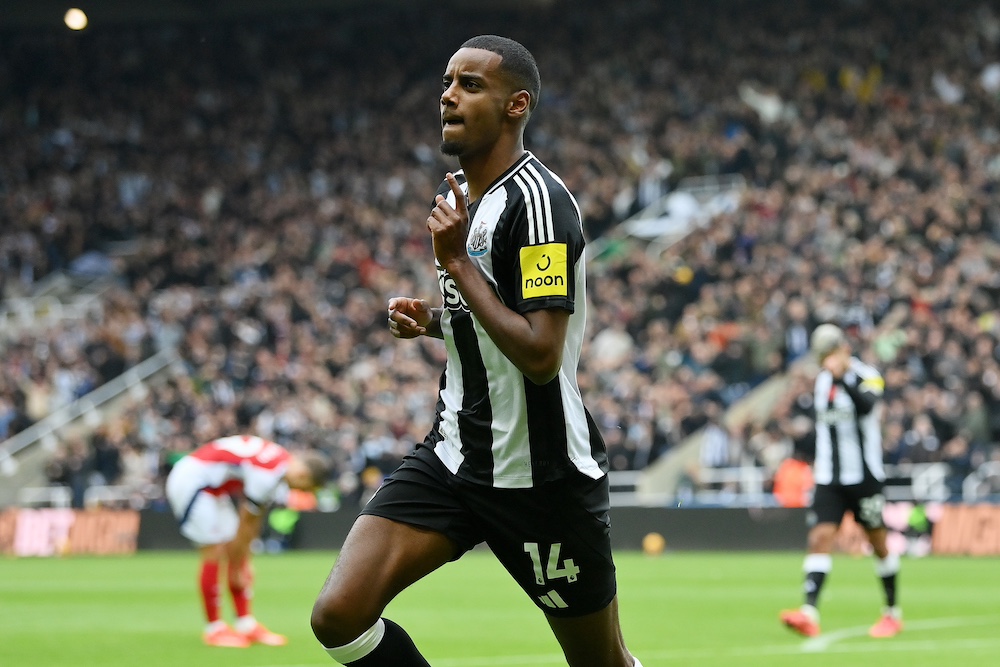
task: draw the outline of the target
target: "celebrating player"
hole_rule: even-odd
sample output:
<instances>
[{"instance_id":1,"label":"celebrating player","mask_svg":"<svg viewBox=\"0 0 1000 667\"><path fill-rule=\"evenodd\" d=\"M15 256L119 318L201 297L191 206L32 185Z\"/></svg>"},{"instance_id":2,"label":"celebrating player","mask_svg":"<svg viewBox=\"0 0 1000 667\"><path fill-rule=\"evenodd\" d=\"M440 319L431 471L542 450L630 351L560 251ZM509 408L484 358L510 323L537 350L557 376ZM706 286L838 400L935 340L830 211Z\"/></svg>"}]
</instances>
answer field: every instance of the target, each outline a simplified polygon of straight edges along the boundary
<instances>
[{"instance_id":1,"label":"celebrating player","mask_svg":"<svg viewBox=\"0 0 1000 667\"><path fill-rule=\"evenodd\" d=\"M202 638L207 645L226 647L247 647L254 643L278 646L288 643L284 636L271 632L254 618L251 612L251 590L253 575L250 559L250 543L260 533L262 515L267 505L273 501L283 486L304 490L314 490L326 480L327 468L322 456L315 453L291 453L277 444L252 435L235 435L210 441L179 460L170 471L166 483L166 495L180 526L181 533L197 545L200 553L200 591L207 622ZM234 629L221 619L218 581L220 564L226 561L228 585L237 616Z\"/></svg>"},{"instance_id":2,"label":"celebrating player","mask_svg":"<svg viewBox=\"0 0 1000 667\"><path fill-rule=\"evenodd\" d=\"M313 609L312 626L318 639L337 662L358 667L428 666L404 629L380 615L388 603L407 586L484 541L543 613L572 667L641 667L627 649L621 634L609 530L609 494L605 445L582 401L576 379L587 309L584 242L579 208L565 185L523 146L523 129L538 100L540 80L533 56L519 43L493 35L468 40L452 57L444 73L440 109L443 153L457 157L463 170L446 176L425 224L432 237L443 307L435 308L418 298L398 297L388 300L390 331L401 340L423 335L444 339L447 352L434 427L368 503L354 525Z\"/></svg>"},{"instance_id":3,"label":"celebrating player","mask_svg":"<svg viewBox=\"0 0 1000 667\"><path fill-rule=\"evenodd\" d=\"M812 506L817 521L808 534L808 554L804 560L805 582L805 602L799 609L783 611L780 616L783 623L791 629L805 636L816 636L821 631L817 602L826 577L832 569L831 554L837 531L845 512L849 509L866 532L877 559L875 568L884 589L886 606L880 619L868 632L872 637L892 637L902 630L901 612L896 600L896 580L900 565L898 555L888 552L882 513L885 502L883 491L885 477L882 460L880 401L885 383L877 371L853 356L844 332L833 324L823 324L815 330L811 338L811 348L823 368L815 379L814 400L816 418L815 489Z\"/></svg>"}]
</instances>

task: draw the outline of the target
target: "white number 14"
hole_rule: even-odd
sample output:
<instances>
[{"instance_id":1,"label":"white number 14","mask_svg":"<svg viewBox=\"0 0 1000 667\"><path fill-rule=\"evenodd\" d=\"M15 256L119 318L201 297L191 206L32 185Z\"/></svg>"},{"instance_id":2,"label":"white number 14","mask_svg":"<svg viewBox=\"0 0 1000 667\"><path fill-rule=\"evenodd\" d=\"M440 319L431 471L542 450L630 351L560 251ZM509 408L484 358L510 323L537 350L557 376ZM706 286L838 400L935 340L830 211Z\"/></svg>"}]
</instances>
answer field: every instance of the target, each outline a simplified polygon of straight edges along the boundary
<instances>
[{"instance_id":1,"label":"white number 14","mask_svg":"<svg viewBox=\"0 0 1000 667\"><path fill-rule=\"evenodd\" d=\"M543 572L543 559L537 543L524 543L524 551L529 554L533 564L536 582L540 585L545 585L546 577L550 580L561 578L565 578L571 583L576 581L580 568L576 566L572 559L565 559L560 566L559 561L559 555L562 543L553 543L549 550L547 569Z\"/></svg>"}]
</instances>

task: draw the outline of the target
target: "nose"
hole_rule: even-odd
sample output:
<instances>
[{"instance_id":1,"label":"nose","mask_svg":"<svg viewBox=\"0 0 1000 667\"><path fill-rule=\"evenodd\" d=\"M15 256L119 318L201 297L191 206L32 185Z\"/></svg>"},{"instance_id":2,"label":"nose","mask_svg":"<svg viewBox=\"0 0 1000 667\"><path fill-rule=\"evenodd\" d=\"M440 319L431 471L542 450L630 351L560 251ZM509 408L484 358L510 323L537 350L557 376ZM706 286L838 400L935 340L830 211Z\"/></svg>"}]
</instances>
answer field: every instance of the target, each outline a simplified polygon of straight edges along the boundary
<instances>
[{"instance_id":1,"label":"nose","mask_svg":"<svg viewBox=\"0 0 1000 667\"><path fill-rule=\"evenodd\" d=\"M441 98L441 102L442 106L455 106L455 99L456 83L453 83L446 88L442 93Z\"/></svg>"}]
</instances>

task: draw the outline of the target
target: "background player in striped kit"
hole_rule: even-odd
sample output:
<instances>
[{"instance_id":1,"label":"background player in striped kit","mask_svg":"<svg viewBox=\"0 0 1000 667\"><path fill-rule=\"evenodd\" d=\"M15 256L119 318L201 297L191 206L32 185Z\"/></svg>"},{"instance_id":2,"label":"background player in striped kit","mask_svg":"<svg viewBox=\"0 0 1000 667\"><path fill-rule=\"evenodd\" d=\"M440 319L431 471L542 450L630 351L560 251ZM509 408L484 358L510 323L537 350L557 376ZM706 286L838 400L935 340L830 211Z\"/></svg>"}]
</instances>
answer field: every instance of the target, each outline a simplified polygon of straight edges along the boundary
<instances>
[{"instance_id":1,"label":"background player in striped kit","mask_svg":"<svg viewBox=\"0 0 1000 667\"><path fill-rule=\"evenodd\" d=\"M576 377L586 317L585 245L578 205L561 180L524 148L523 128L538 99L541 81L532 55L517 42L492 35L467 40L447 64L440 101L442 152L458 157L462 172L447 175L425 224L432 235L442 302L438 309L421 299L400 296L389 301L389 327L401 340L422 335L443 338L449 355L440 385L437 416L432 430L375 495L356 522L315 605L311 622L316 636L337 662L358 667L400 667L428 665L404 630L380 614L402 589L484 541L545 615L571 667L642 667L626 649L619 625L614 566L611 555L606 453L603 440L583 405Z\"/></svg>"},{"instance_id":2,"label":"background player in striped kit","mask_svg":"<svg viewBox=\"0 0 1000 667\"><path fill-rule=\"evenodd\" d=\"M198 546L200 556L199 587L207 623L203 635L204 643L213 646L243 648L255 643L278 646L288 643L284 636L270 631L254 617L251 611L252 592L251 541L260 534L262 515L285 487L311 491L326 482L328 466L323 456L315 452L290 452L280 445L253 435L233 435L208 442L182 458L173 466L166 481L166 496L180 524L181 533ZM226 579L237 617L234 629L221 618L219 587L220 565L226 562ZM237 428L249 428L252 419L247 411L237 409Z\"/></svg>"},{"instance_id":3,"label":"background player in striped kit","mask_svg":"<svg viewBox=\"0 0 1000 667\"><path fill-rule=\"evenodd\" d=\"M888 552L882 513L885 501L883 493L885 476L882 461L881 422L881 398L885 384L878 371L854 357L845 333L833 324L822 324L812 333L810 347L822 367L813 387L816 424L816 452L814 467L816 486L812 507L816 522L808 535L808 554L804 560L805 582L805 602L799 609L782 611L780 618L786 626L805 636L814 636L820 633L818 598L832 566L831 553L838 528L846 510L850 510L866 532L876 559L876 572L882 582L886 603L882 616L869 630L872 637L892 637L902 630L901 612L896 599L896 590L899 556Z\"/></svg>"}]
</instances>

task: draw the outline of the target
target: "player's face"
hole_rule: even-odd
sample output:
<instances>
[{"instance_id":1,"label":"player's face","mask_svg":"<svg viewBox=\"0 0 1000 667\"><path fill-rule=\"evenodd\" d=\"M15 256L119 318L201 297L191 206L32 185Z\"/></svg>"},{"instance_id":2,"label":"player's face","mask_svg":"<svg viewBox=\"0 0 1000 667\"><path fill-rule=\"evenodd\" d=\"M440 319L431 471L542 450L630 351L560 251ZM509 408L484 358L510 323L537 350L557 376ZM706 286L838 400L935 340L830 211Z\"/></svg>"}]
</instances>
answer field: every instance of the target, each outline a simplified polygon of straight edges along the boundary
<instances>
[{"instance_id":1,"label":"player's face","mask_svg":"<svg viewBox=\"0 0 1000 667\"><path fill-rule=\"evenodd\" d=\"M305 491L313 491L316 486L312 478L309 468L303 464L296 462L289 465L285 475L285 480L290 488Z\"/></svg>"},{"instance_id":2,"label":"player's face","mask_svg":"<svg viewBox=\"0 0 1000 667\"><path fill-rule=\"evenodd\" d=\"M851 351L848 346L841 346L825 357L821 363L821 366L832 373L836 378L840 378L845 374L850 363Z\"/></svg>"},{"instance_id":3,"label":"player's face","mask_svg":"<svg viewBox=\"0 0 1000 667\"><path fill-rule=\"evenodd\" d=\"M442 78L443 91L440 101L440 110L442 126L442 152L448 155L466 157L488 151L496 142L503 127L505 110L511 90L498 71L502 56L483 49L462 48L452 57Z\"/></svg>"}]
</instances>

